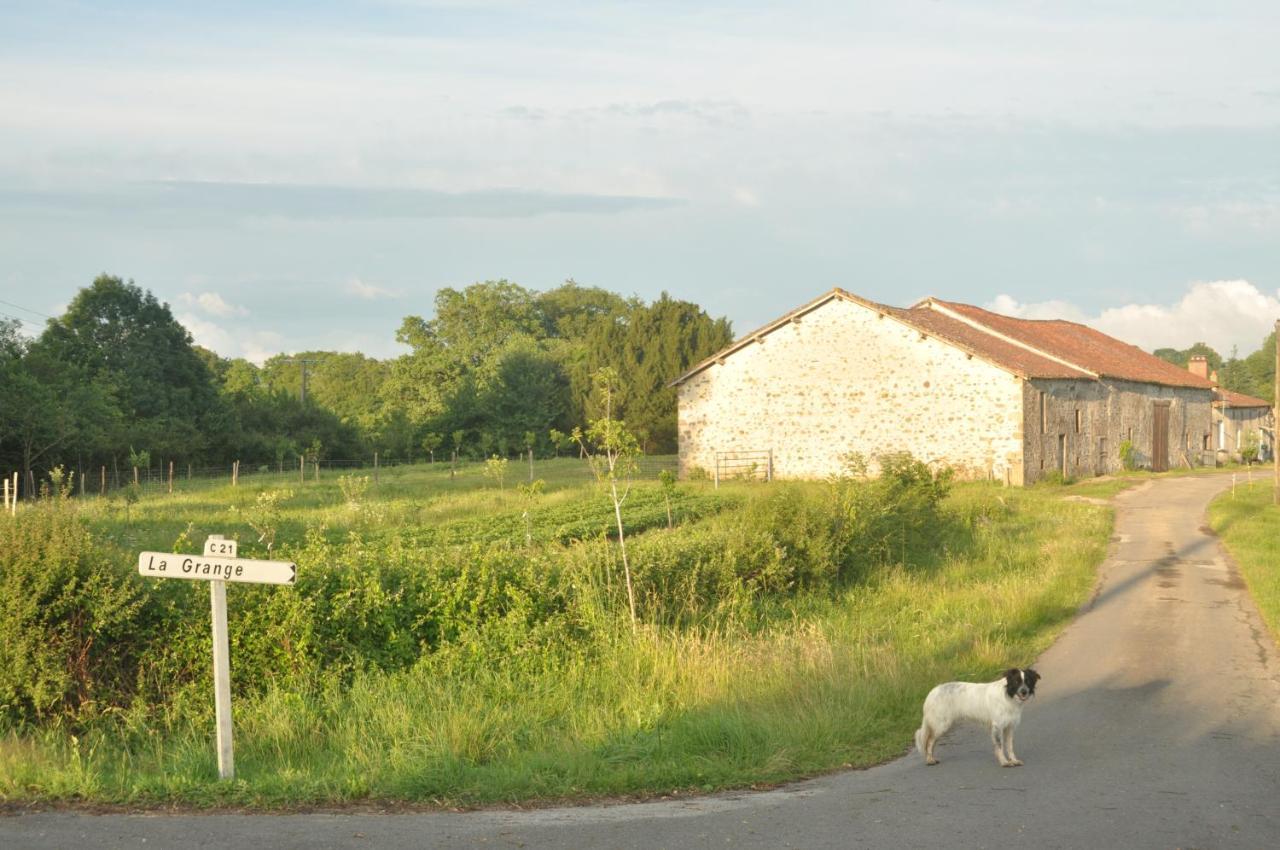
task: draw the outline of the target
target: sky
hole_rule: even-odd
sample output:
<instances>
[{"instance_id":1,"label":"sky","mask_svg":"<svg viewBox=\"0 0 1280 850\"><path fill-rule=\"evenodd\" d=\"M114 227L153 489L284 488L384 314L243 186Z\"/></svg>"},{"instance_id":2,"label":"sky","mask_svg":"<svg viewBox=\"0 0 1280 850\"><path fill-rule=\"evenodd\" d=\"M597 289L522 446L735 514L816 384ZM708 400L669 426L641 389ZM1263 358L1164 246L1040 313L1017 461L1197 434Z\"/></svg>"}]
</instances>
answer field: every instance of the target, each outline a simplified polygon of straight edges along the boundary
<instances>
[{"instance_id":1,"label":"sky","mask_svg":"<svg viewBox=\"0 0 1280 850\"><path fill-rule=\"evenodd\" d=\"M1040 2L1020 0L765 3L523 0L354 0L350 2L0 2L0 315L22 318L34 334L100 272L131 279L166 302L199 342L225 356L260 360L279 352L329 348L385 357L401 353L394 333L405 315L430 316L436 290L503 278L540 291L569 280L651 300L664 291L730 319L742 334L836 286L887 304L907 305L930 294L1017 315L1081 320L1147 349L1206 341L1224 354L1254 351L1280 314L1280 3L1268 2Z\"/></svg>"}]
</instances>

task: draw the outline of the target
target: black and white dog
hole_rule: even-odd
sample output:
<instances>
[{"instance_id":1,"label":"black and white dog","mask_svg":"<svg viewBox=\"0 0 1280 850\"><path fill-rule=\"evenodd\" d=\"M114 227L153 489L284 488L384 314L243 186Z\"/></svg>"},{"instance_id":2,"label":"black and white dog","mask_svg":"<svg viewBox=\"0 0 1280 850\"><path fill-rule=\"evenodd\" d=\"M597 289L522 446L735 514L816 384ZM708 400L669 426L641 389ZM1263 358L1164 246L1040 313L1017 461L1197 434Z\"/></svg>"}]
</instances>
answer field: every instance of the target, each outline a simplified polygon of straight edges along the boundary
<instances>
[{"instance_id":1,"label":"black and white dog","mask_svg":"<svg viewBox=\"0 0 1280 850\"><path fill-rule=\"evenodd\" d=\"M934 756L934 744L959 720L974 720L989 727L997 762L1004 767L1017 767L1024 763L1014 754L1014 733L1020 721L1023 706L1035 693L1036 683L1041 677L1034 669L1008 669L1002 678L989 683L950 682L934 687L924 701L922 726L915 734L915 746L924 755L927 766L940 763Z\"/></svg>"}]
</instances>

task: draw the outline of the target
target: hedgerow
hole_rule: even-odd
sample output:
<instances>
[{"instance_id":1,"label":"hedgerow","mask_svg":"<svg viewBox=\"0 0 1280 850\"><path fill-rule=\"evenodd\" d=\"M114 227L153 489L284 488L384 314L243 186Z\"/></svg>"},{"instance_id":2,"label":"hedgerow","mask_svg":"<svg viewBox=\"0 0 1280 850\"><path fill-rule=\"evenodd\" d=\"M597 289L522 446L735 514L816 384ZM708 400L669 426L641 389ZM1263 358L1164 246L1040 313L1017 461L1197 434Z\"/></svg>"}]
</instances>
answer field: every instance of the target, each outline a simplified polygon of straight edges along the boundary
<instances>
[{"instance_id":1,"label":"hedgerow","mask_svg":"<svg viewBox=\"0 0 1280 850\"><path fill-rule=\"evenodd\" d=\"M525 525L518 514L456 522L435 530L332 539L323 527L312 527L302 540L278 543L271 556L300 564L295 588L233 584L228 590L234 685L241 694L275 689L305 690L366 672L403 670L425 664L445 675L517 665L542 669L592 656L623 626L626 604L601 497L595 495L538 513L534 545L525 545ZM0 560L0 724L23 725L54 717L81 724L117 709L172 716L209 713L208 594L203 582L145 580L134 572L134 554L92 536L67 503L54 500L7 521ZM739 489L738 495L678 490L671 503L678 526L669 531L662 492L637 490L626 508L641 620L676 626L727 619L748 624L773 602L803 592L829 593L864 578L878 563L924 563L938 551L949 524L941 509L947 483L910 458L896 458L878 479L840 478L821 488L786 485Z\"/></svg>"}]
</instances>

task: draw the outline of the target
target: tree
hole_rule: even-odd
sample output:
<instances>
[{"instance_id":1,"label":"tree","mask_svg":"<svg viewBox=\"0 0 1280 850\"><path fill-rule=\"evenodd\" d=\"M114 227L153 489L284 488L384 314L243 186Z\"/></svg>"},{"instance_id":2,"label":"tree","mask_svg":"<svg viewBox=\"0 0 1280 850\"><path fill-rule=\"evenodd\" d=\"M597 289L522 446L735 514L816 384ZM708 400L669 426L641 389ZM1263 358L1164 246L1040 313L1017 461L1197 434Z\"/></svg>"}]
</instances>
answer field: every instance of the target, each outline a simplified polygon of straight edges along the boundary
<instances>
[{"instance_id":1,"label":"tree","mask_svg":"<svg viewBox=\"0 0 1280 850\"><path fill-rule=\"evenodd\" d=\"M442 445L444 439L443 435L433 432L429 432L423 436L421 443L424 450L429 454L431 463L434 464L434 451Z\"/></svg>"},{"instance_id":2,"label":"tree","mask_svg":"<svg viewBox=\"0 0 1280 850\"><path fill-rule=\"evenodd\" d=\"M217 393L211 369L193 346L190 335L174 317L167 306L131 282L103 274L76 295L61 318L52 319L34 347L44 356L81 371L91 382L112 387L122 414L121 424L128 432L114 435L112 453L120 452L129 439L144 443L163 456L189 457L203 450L217 410Z\"/></svg>"},{"instance_id":3,"label":"tree","mask_svg":"<svg viewBox=\"0 0 1280 850\"><path fill-rule=\"evenodd\" d=\"M1182 368L1187 368L1192 356L1205 356L1210 372L1221 371L1224 362L1222 357L1212 347L1202 342L1197 342L1188 348L1183 350L1168 348L1156 349L1153 353L1158 357Z\"/></svg>"},{"instance_id":4,"label":"tree","mask_svg":"<svg viewBox=\"0 0 1280 850\"><path fill-rule=\"evenodd\" d=\"M11 443L21 465L23 478L29 491L33 487L35 464L48 461L51 467L59 453L78 443L89 447L100 443L104 435L116 432L120 413L108 384L94 381L79 367L56 360L38 347L30 346L16 334L16 325L0 326L0 448Z\"/></svg>"},{"instance_id":5,"label":"tree","mask_svg":"<svg viewBox=\"0 0 1280 850\"><path fill-rule=\"evenodd\" d=\"M676 389L667 385L691 366L726 346L732 341L732 329L727 319L713 319L694 303L672 299L665 291L658 300L649 305L637 305L622 318L596 325L588 339L588 354L585 364L594 374L601 366L615 369L620 382L614 397L615 413L630 423L633 433L644 436L644 448L649 451L670 452L676 448ZM600 400L594 395L587 394L583 415L589 420L597 418L601 410ZM574 394L585 393L581 372L571 375Z\"/></svg>"},{"instance_id":6,"label":"tree","mask_svg":"<svg viewBox=\"0 0 1280 850\"><path fill-rule=\"evenodd\" d=\"M637 617L634 593L626 546L621 510L630 493L632 478L638 467L636 460L640 453L640 447L634 435L629 432L624 421L614 418L613 411L619 380L617 371L604 367L596 373L596 390L603 406L603 416L593 422L585 433L579 428L574 429L573 436L582 448L598 481L608 484L610 496L614 510L632 625L636 625Z\"/></svg>"}]
</instances>

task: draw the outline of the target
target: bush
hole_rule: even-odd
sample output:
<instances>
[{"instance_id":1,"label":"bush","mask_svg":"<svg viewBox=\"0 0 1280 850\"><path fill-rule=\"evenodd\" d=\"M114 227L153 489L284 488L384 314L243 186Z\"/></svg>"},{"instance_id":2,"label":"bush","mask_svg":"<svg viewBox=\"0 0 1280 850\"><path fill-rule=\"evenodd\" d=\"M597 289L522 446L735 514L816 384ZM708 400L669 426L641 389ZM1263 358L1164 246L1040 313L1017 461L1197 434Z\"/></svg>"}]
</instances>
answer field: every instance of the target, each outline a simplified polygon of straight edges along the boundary
<instances>
[{"instance_id":1,"label":"bush","mask_svg":"<svg viewBox=\"0 0 1280 850\"><path fill-rule=\"evenodd\" d=\"M16 517L0 519L0 717L11 723L90 713L105 705L126 701L142 647L135 633L134 622L143 602L136 578L118 566L127 555L97 545L67 502L56 499L40 502Z\"/></svg>"},{"instance_id":2,"label":"bush","mask_svg":"<svg viewBox=\"0 0 1280 850\"><path fill-rule=\"evenodd\" d=\"M613 516L607 499L596 497L549 507L529 507L535 545L526 546L526 523L520 512L484 517L421 532L331 541L323 527L312 527L303 542L273 547L271 556L300 564L294 588L234 584L228 590L230 639L235 651L233 685L239 695L279 688L300 692L374 671L398 671L421 665L440 672L542 667L587 658L626 622L627 602L616 547L607 536ZM58 716L85 722L110 707L157 710L188 722L211 714L208 593L203 582L143 579L133 571L134 554L98 545L65 501L53 500L0 527L0 717L14 724ZM674 492L669 498L678 526L668 531L664 492L659 486L636 489L623 514L631 537L638 610L652 624L682 624L730 621L755 625L778 602L806 592L824 594L866 578L870 569L884 563L923 564L935 554L952 524L940 509L949 481L908 456L886 456L878 478L844 476L822 487L780 484L743 494ZM173 549L188 552L192 546L185 531Z\"/></svg>"},{"instance_id":3,"label":"bush","mask_svg":"<svg viewBox=\"0 0 1280 850\"><path fill-rule=\"evenodd\" d=\"M1132 471L1138 468L1138 457L1136 448L1130 440L1123 440L1119 446L1119 456L1124 470Z\"/></svg>"}]
</instances>

